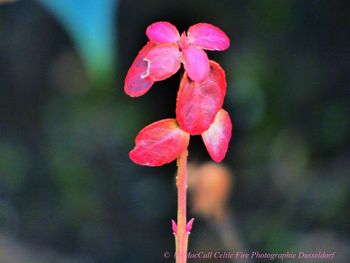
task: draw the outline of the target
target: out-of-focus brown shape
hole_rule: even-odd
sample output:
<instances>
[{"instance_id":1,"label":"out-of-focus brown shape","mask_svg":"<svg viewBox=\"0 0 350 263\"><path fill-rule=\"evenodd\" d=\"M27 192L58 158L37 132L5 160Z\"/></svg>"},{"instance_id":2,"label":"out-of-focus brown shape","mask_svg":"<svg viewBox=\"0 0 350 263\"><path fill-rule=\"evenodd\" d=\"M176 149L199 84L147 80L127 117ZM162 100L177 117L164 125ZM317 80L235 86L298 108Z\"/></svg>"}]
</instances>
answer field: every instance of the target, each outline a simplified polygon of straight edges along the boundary
<instances>
[{"instance_id":1,"label":"out-of-focus brown shape","mask_svg":"<svg viewBox=\"0 0 350 263\"><path fill-rule=\"evenodd\" d=\"M212 244L212 246L220 246L220 249L228 251L236 251L247 252L241 239L235 223L233 212L229 208L229 199L232 193L234 182L233 172L227 167L225 165L212 162L208 162L200 165L193 163L189 163L188 176L188 183L190 198L191 212L196 216L204 218L219 239L220 244ZM224 262L242 262L249 263L250 259L238 259L229 259ZM204 249L202 247L197 249ZM206 249L213 249L210 247Z\"/></svg>"},{"instance_id":2,"label":"out-of-focus brown shape","mask_svg":"<svg viewBox=\"0 0 350 263\"><path fill-rule=\"evenodd\" d=\"M232 191L233 181L232 173L230 171L227 167L221 164L217 164L212 162L208 162L199 166L191 165L189 171L189 190L191 194L191 204L193 213L208 218L214 218L218 220L223 219L228 200Z\"/></svg>"}]
</instances>

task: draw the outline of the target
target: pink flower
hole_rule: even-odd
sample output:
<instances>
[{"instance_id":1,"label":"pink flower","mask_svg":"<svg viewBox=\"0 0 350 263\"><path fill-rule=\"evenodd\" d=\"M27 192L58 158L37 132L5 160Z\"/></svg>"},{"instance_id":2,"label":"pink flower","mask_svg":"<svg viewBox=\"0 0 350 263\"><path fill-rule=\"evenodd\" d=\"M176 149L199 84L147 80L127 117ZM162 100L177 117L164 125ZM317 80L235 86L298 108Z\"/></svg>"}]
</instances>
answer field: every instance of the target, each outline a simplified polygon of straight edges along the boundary
<instances>
[{"instance_id":1,"label":"pink flower","mask_svg":"<svg viewBox=\"0 0 350 263\"><path fill-rule=\"evenodd\" d=\"M147 27L146 34L150 41L141 50L131 66L127 74L124 87L126 93L132 97L141 96L149 90L155 81L167 79L178 71L182 62L188 76L192 81L199 82L203 81L208 77L210 66L208 56L204 50L216 50L220 51L228 48L230 44L230 40L224 32L216 26L206 23L199 23L192 26L188 29L187 34L184 32L180 35L176 27L168 22L156 22Z\"/></svg>"},{"instance_id":2,"label":"pink flower","mask_svg":"<svg viewBox=\"0 0 350 263\"><path fill-rule=\"evenodd\" d=\"M151 166L159 166L174 161L189 145L190 135L201 135L208 152L212 159L217 162L222 161L226 154L232 133L232 125L230 115L222 108L227 86L225 72L217 62L208 59L207 55L203 49L210 50L224 50L230 45L230 41L224 32L212 25L205 23L199 23L191 26L186 34L185 32L180 35L176 27L168 22L157 22L152 24L147 28L146 33L150 41L142 48L132 64L126 76L124 89L127 94L134 97L141 96L149 90L155 81L164 80L177 72L183 62L185 71L182 77L176 101L176 119L165 119L152 123L141 130L135 140L135 146L129 154L130 158L137 164ZM189 222L187 233L189 233L193 220ZM173 230L176 234L176 225L173 221Z\"/></svg>"}]
</instances>

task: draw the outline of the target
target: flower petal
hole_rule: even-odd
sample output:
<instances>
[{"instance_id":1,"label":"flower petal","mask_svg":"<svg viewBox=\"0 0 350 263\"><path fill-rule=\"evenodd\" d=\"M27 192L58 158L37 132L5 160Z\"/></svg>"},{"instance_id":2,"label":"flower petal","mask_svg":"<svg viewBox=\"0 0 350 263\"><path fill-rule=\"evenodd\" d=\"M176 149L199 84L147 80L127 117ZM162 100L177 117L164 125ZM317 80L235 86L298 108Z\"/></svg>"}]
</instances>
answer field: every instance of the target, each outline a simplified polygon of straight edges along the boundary
<instances>
[{"instance_id":1,"label":"flower petal","mask_svg":"<svg viewBox=\"0 0 350 263\"><path fill-rule=\"evenodd\" d=\"M202 133L202 137L206 147L212 159L217 162L221 162L225 157L232 134L232 125L230 117L227 111L220 109L217 114L214 121L209 128L209 129Z\"/></svg>"},{"instance_id":2,"label":"flower petal","mask_svg":"<svg viewBox=\"0 0 350 263\"><path fill-rule=\"evenodd\" d=\"M136 147L129 153L129 157L137 164L151 166L159 166L173 161L188 147L189 141L189 134L180 129L175 119L163 119L147 126L140 131L135 140Z\"/></svg>"},{"instance_id":3,"label":"flower petal","mask_svg":"<svg viewBox=\"0 0 350 263\"><path fill-rule=\"evenodd\" d=\"M149 70L148 74L149 78L155 81L158 81L166 79L177 72L179 70L181 63L181 53L178 48L177 44L158 44L148 52L144 59L148 64Z\"/></svg>"},{"instance_id":4,"label":"flower petal","mask_svg":"<svg viewBox=\"0 0 350 263\"><path fill-rule=\"evenodd\" d=\"M172 24L168 22L156 22L147 27L146 34L149 39L154 42L159 43L175 43L179 40L180 36L178 31L176 27Z\"/></svg>"},{"instance_id":5,"label":"flower petal","mask_svg":"<svg viewBox=\"0 0 350 263\"><path fill-rule=\"evenodd\" d=\"M128 71L125 79L124 88L125 93L132 97L137 97L142 95L146 93L150 89L154 82L154 81L149 78L142 77L147 73L148 63L144 59L145 55L156 45L149 41L139 52Z\"/></svg>"},{"instance_id":6,"label":"flower petal","mask_svg":"<svg viewBox=\"0 0 350 263\"><path fill-rule=\"evenodd\" d=\"M228 48L230 44L230 40L226 34L219 28L213 25L206 23L199 23L190 27L188 31L188 36L191 43L195 45L204 49L211 50L224 50Z\"/></svg>"},{"instance_id":7,"label":"flower petal","mask_svg":"<svg viewBox=\"0 0 350 263\"><path fill-rule=\"evenodd\" d=\"M189 46L188 48L182 50L183 59L184 67L187 73L192 80L198 82L202 81L206 78L208 77L209 69L209 60L207 55L206 52L201 49L198 48L193 46Z\"/></svg>"},{"instance_id":8,"label":"flower petal","mask_svg":"<svg viewBox=\"0 0 350 263\"><path fill-rule=\"evenodd\" d=\"M218 110L222 107L226 90L226 82L224 70L214 61L210 61L210 71L207 79L201 82L195 82L188 78L187 74L185 73L181 81L177 97L176 112L176 117L179 124L182 129L188 132L192 135L197 135L202 133L209 128L215 117Z\"/></svg>"},{"instance_id":9,"label":"flower petal","mask_svg":"<svg viewBox=\"0 0 350 263\"><path fill-rule=\"evenodd\" d=\"M177 223L173 220L171 220L172 226L172 230L174 235L176 236L177 234Z\"/></svg>"}]
</instances>

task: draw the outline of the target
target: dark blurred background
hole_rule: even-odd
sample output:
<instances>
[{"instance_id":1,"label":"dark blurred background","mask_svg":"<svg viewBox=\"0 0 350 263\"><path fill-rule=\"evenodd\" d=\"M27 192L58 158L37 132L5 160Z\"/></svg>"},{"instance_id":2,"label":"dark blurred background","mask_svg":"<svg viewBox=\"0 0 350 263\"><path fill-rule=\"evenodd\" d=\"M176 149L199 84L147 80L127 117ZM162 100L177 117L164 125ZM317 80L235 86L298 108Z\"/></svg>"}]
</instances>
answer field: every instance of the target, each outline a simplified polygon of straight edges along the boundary
<instances>
[{"instance_id":1,"label":"dark blurred background","mask_svg":"<svg viewBox=\"0 0 350 263\"><path fill-rule=\"evenodd\" d=\"M211 1L65 0L12 1L0 0L0 263L53 263L173 262L163 257L164 251L175 252L170 222L176 215L175 163L156 168L138 166L129 160L128 153L133 146L135 136L142 127L161 118L174 117L175 101L180 74L158 83L143 97L134 100L123 93L123 83L126 72L140 48L146 43L145 28L154 21L164 20L174 23L181 32L196 22L209 22L222 28L232 40L231 48L224 52L210 52L210 58L216 60L226 69L228 88L224 106L232 115L234 132L225 163L233 176L233 189L225 208L228 215L226 222L235 231L221 231L211 223L216 220L197 212L189 204L189 216L197 217L190 238L190 251L216 250L236 251L219 241L236 234L245 250L278 253L289 251L336 252L335 262L349 262L350 240L350 178L350 77L350 1L327 1L231 0ZM190 148L190 162L197 165L210 159L199 137L192 137Z\"/></svg>"}]
</instances>

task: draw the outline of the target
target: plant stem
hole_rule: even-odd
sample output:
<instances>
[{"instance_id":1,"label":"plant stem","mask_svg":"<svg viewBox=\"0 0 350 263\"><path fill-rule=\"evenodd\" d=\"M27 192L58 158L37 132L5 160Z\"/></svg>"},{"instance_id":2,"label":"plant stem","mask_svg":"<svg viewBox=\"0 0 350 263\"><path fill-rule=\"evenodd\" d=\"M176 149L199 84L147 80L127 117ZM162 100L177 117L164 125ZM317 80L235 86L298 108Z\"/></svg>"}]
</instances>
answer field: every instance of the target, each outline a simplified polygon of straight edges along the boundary
<instances>
[{"instance_id":1,"label":"plant stem","mask_svg":"<svg viewBox=\"0 0 350 263\"><path fill-rule=\"evenodd\" d=\"M186 203L187 181L187 161L188 153L187 149L178 157L177 161L178 171L176 183L177 183L178 195L178 200L177 223L177 232L175 236L176 246L176 263L186 263L187 256L188 242L188 234L186 230L187 219L186 216Z\"/></svg>"}]
</instances>

